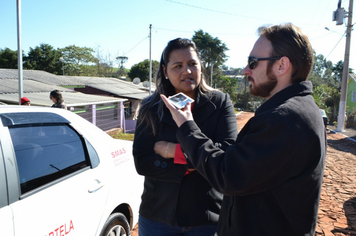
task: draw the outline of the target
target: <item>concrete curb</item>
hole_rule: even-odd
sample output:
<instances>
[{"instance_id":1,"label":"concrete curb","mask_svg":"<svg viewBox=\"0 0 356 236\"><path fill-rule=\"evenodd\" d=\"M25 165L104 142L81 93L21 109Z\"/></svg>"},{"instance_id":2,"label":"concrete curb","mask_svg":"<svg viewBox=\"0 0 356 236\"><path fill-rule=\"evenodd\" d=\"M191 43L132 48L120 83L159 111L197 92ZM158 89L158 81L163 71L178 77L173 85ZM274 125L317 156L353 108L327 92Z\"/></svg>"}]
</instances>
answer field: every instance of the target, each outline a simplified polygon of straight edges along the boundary
<instances>
[{"instance_id":1,"label":"concrete curb","mask_svg":"<svg viewBox=\"0 0 356 236\"><path fill-rule=\"evenodd\" d=\"M339 134L350 140L354 142L356 142L356 140L347 136L343 134L341 133L343 132L338 132L334 130L330 130L331 133Z\"/></svg>"}]
</instances>

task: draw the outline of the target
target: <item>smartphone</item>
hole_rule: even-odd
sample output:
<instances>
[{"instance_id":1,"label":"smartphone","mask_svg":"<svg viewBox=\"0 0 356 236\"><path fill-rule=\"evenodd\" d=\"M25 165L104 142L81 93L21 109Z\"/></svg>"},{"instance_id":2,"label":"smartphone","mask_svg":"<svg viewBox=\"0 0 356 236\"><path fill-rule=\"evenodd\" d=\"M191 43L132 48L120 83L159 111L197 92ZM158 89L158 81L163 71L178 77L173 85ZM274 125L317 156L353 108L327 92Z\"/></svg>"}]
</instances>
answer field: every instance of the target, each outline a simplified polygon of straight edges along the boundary
<instances>
[{"instance_id":1,"label":"smartphone","mask_svg":"<svg viewBox=\"0 0 356 236\"><path fill-rule=\"evenodd\" d=\"M194 102L194 100L187 96L183 93L179 92L181 93L175 94L175 95L168 98L168 99L171 103L173 105L178 109L185 107L188 102Z\"/></svg>"}]
</instances>

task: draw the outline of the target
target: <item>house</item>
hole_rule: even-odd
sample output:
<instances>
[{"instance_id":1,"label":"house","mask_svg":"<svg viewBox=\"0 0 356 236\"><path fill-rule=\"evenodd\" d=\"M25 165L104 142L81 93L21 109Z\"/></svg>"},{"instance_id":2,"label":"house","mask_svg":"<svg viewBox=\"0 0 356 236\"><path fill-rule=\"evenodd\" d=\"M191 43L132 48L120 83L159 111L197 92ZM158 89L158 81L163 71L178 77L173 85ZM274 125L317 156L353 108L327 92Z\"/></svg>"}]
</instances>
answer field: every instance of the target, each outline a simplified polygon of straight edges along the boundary
<instances>
[{"instance_id":1,"label":"house","mask_svg":"<svg viewBox=\"0 0 356 236\"><path fill-rule=\"evenodd\" d=\"M356 74L349 74L349 77L347 91L347 99L346 103L347 109L347 113L349 113L356 112Z\"/></svg>"},{"instance_id":2,"label":"house","mask_svg":"<svg viewBox=\"0 0 356 236\"><path fill-rule=\"evenodd\" d=\"M142 100L149 95L149 91L141 83L137 84L112 78L73 76L59 76L44 71L30 70L23 70L23 95L31 100L31 105L42 106L51 106L52 102L49 97L51 91L57 89L61 92L68 109L95 124L100 128L104 130L108 130L114 128L121 128L128 132L132 132L135 127L137 115L137 111ZM18 69L0 69L0 103L11 104L19 104L19 94Z\"/></svg>"}]
</instances>

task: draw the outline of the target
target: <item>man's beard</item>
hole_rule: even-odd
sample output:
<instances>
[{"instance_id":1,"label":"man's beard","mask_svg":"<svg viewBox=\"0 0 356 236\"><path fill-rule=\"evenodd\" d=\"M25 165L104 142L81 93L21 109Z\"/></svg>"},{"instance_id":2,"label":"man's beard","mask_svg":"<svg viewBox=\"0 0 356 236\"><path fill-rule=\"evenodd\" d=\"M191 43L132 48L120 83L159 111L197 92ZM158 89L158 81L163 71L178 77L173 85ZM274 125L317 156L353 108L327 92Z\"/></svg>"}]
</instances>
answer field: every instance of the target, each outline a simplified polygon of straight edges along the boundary
<instances>
[{"instance_id":1,"label":"man's beard","mask_svg":"<svg viewBox=\"0 0 356 236\"><path fill-rule=\"evenodd\" d=\"M266 98L270 96L271 91L275 88L277 84L277 80L275 75L271 72L270 68L268 68L266 73L267 81L258 85L256 83L254 87L253 88L251 82L250 85L250 91L251 95ZM253 82L253 78L252 77L248 77L248 80L250 81L252 80Z\"/></svg>"}]
</instances>

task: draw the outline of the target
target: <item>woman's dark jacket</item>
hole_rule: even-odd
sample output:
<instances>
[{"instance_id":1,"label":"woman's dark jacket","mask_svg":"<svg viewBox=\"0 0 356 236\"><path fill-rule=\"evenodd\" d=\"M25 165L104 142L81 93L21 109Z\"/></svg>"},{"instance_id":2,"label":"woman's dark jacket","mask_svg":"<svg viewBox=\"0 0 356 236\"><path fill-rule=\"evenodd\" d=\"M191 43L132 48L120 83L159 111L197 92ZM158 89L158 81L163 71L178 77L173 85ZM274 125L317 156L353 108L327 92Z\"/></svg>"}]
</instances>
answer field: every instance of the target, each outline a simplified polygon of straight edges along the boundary
<instances>
[{"instance_id":1,"label":"woman's dark jacket","mask_svg":"<svg viewBox=\"0 0 356 236\"><path fill-rule=\"evenodd\" d=\"M65 103L63 102L59 103L54 103L51 107L57 108L61 108L66 109L67 108Z\"/></svg>"},{"instance_id":2,"label":"woman's dark jacket","mask_svg":"<svg viewBox=\"0 0 356 236\"><path fill-rule=\"evenodd\" d=\"M153 220L159 221L170 225L189 226L195 226L214 223L217 223L220 211L222 200L222 194L213 189L206 179L201 176L196 170L185 176L187 165L178 164L174 164L172 159L166 159L162 157L154 152L154 144L158 141L166 141L174 143L178 143L176 136L177 127L168 109L164 105L164 114L162 120L158 125L158 131L155 137L150 129L145 129L146 123L140 124L141 116L139 116L134 138L133 147L133 154L137 172L141 175L145 175L144 189L139 213L144 217ZM193 110L193 116L201 130L217 145L224 149L229 145L235 142L237 135L237 131L236 116L229 96L218 91L214 91L204 95L197 95ZM155 105L151 112L156 113L159 105Z\"/></svg>"},{"instance_id":3,"label":"woman's dark jacket","mask_svg":"<svg viewBox=\"0 0 356 236\"><path fill-rule=\"evenodd\" d=\"M317 218L326 152L326 133L320 112L311 95L312 91L312 85L308 80L290 86L276 94L259 107L255 114L244 127L239 134L235 144L230 146L224 151L214 147L213 143L203 135L204 131L200 131L193 121L185 122L178 130L177 137L193 165L216 189L224 194L224 198L219 221L218 236L225 236L261 236L275 236L314 235Z\"/></svg>"}]
</instances>

